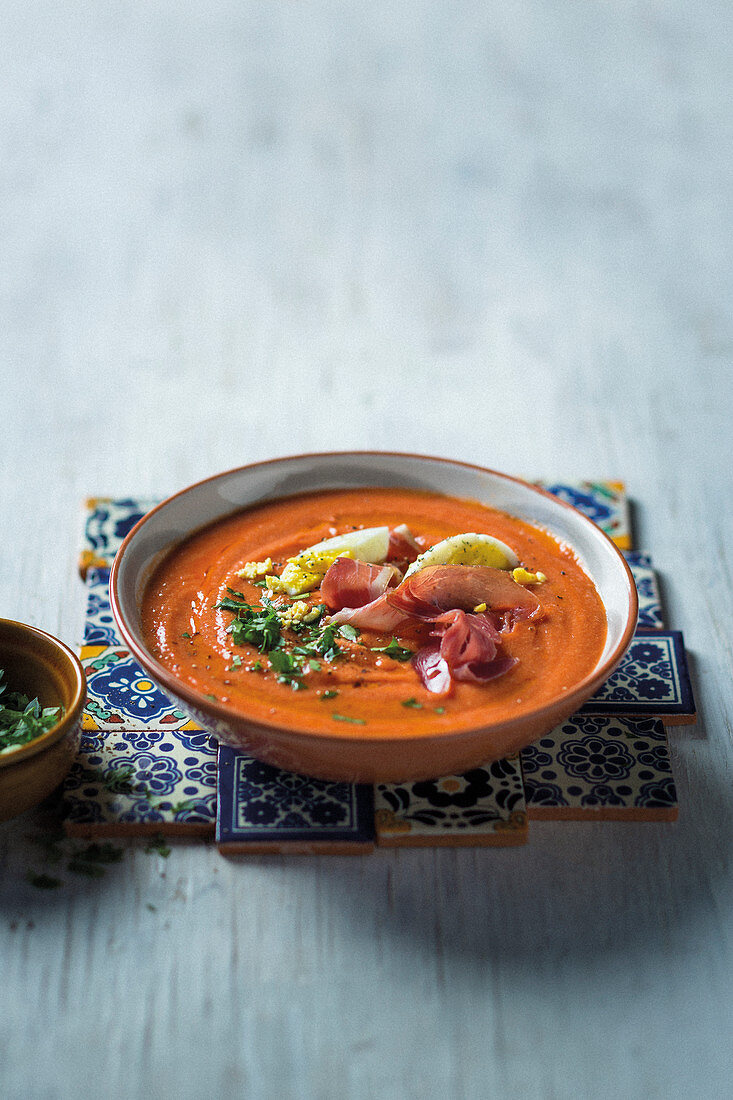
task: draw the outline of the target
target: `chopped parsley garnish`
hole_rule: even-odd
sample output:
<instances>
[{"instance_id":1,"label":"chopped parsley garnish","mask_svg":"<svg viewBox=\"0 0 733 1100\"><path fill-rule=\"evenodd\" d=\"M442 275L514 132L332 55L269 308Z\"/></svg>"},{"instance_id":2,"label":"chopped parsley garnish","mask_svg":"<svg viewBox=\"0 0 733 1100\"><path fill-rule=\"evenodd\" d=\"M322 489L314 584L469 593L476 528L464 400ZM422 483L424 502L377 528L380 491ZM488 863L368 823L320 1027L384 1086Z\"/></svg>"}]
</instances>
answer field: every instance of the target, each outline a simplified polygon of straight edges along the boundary
<instances>
[{"instance_id":1,"label":"chopped parsley garnish","mask_svg":"<svg viewBox=\"0 0 733 1100\"><path fill-rule=\"evenodd\" d=\"M7 690L9 686L3 682L5 674L4 670L0 669L0 696L5 696L0 701L0 752L28 743L49 730L56 725L63 712L63 706L41 708L37 698L30 700L28 696L18 691Z\"/></svg>"},{"instance_id":2,"label":"chopped parsley garnish","mask_svg":"<svg viewBox=\"0 0 733 1100\"><path fill-rule=\"evenodd\" d=\"M274 649L268 654L271 667L278 673L277 682L289 684L294 690L300 690L306 686L301 679L304 669L296 656L283 649Z\"/></svg>"},{"instance_id":3,"label":"chopped parsley garnish","mask_svg":"<svg viewBox=\"0 0 733 1100\"><path fill-rule=\"evenodd\" d=\"M60 879L41 873L28 872L27 877L29 884L39 889L54 889L59 887L63 884Z\"/></svg>"},{"instance_id":4,"label":"chopped parsley garnish","mask_svg":"<svg viewBox=\"0 0 733 1100\"><path fill-rule=\"evenodd\" d=\"M413 651L400 645L397 639L393 637L390 643L384 647L372 647L371 652L382 653L394 660L403 662L409 660L413 655Z\"/></svg>"},{"instance_id":5,"label":"chopped parsley garnish","mask_svg":"<svg viewBox=\"0 0 733 1100\"><path fill-rule=\"evenodd\" d=\"M404 707L416 709L422 709L422 704L418 702L415 697L411 697L401 702Z\"/></svg>"},{"instance_id":6,"label":"chopped parsley garnish","mask_svg":"<svg viewBox=\"0 0 733 1100\"><path fill-rule=\"evenodd\" d=\"M261 607L250 606L241 594L229 588L230 597L224 597L215 607L234 612L235 616L227 628L227 632L231 634L233 643L239 645L247 643L255 646L262 652L268 652L279 644L281 637L281 626L278 614L268 599L263 596Z\"/></svg>"},{"instance_id":7,"label":"chopped parsley garnish","mask_svg":"<svg viewBox=\"0 0 733 1100\"><path fill-rule=\"evenodd\" d=\"M359 724L363 725L366 724L364 719L357 718L336 713L334 713L330 716L335 720L345 722L353 724Z\"/></svg>"},{"instance_id":8,"label":"chopped parsley garnish","mask_svg":"<svg viewBox=\"0 0 733 1100\"><path fill-rule=\"evenodd\" d=\"M133 793L133 789L132 781L135 774L135 770L130 764L122 767L110 770L104 774L100 773L100 780L109 792L115 794L129 794Z\"/></svg>"},{"instance_id":9,"label":"chopped parsley garnish","mask_svg":"<svg viewBox=\"0 0 733 1100\"><path fill-rule=\"evenodd\" d=\"M124 856L124 850L108 842L97 843L93 842L82 850L75 852L67 865L67 870L73 873L92 878L99 878L104 876L105 872L104 865L120 862Z\"/></svg>"},{"instance_id":10,"label":"chopped parsley garnish","mask_svg":"<svg viewBox=\"0 0 733 1100\"><path fill-rule=\"evenodd\" d=\"M337 626L329 624L324 627L313 641L313 648L327 661L332 661L341 655L341 651L336 641L336 635L339 630Z\"/></svg>"},{"instance_id":11,"label":"chopped parsley garnish","mask_svg":"<svg viewBox=\"0 0 733 1100\"><path fill-rule=\"evenodd\" d=\"M156 834L149 842L145 849L145 854L157 854L163 858L167 858L171 853L171 847L166 843L162 834Z\"/></svg>"},{"instance_id":12,"label":"chopped parsley garnish","mask_svg":"<svg viewBox=\"0 0 733 1100\"><path fill-rule=\"evenodd\" d=\"M327 700L332 699L337 697L339 693L337 690L332 690L330 689L323 692L321 696L322 699Z\"/></svg>"},{"instance_id":13,"label":"chopped parsley garnish","mask_svg":"<svg viewBox=\"0 0 733 1100\"><path fill-rule=\"evenodd\" d=\"M231 612L233 617L226 629L234 645L252 645L266 656L278 682L290 686L294 691L306 688L308 674L321 671L323 661L330 663L343 658L345 653L340 642L357 643L361 632L349 624L338 625L331 623L322 626L321 620L326 609L324 604L316 605L299 617L294 617L291 608L300 602L275 606L267 595L263 594L258 605L250 603L243 593L227 586L227 594L215 604L215 608ZM394 638L391 644L380 651L397 660L406 660L413 654L408 650L403 650ZM240 668L244 664L241 656L233 656L228 670ZM264 666L258 660L248 669L259 670ZM324 698L333 698L334 694L325 693ZM288 634L295 635L295 639L288 640Z\"/></svg>"}]
</instances>

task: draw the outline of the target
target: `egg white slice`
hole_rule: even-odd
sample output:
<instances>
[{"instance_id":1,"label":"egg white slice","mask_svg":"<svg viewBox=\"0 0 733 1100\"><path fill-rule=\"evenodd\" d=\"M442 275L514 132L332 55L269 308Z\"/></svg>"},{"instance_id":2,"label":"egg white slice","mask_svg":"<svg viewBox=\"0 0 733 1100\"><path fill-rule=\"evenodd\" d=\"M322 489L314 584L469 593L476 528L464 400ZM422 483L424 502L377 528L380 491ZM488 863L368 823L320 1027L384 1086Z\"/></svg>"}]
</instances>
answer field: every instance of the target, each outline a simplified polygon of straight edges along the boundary
<instances>
[{"instance_id":1,"label":"egg white slice","mask_svg":"<svg viewBox=\"0 0 733 1100\"><path fill-rule=\"evenodd\" d=\"M474 566L486 566L506 570L513 570L519 566L519 558L509 546L492 536L481 533L463 533L442 540L421 554L410 566L405 574L405 578L429 566L452 564Z\"/></svg>"}]
</instances>

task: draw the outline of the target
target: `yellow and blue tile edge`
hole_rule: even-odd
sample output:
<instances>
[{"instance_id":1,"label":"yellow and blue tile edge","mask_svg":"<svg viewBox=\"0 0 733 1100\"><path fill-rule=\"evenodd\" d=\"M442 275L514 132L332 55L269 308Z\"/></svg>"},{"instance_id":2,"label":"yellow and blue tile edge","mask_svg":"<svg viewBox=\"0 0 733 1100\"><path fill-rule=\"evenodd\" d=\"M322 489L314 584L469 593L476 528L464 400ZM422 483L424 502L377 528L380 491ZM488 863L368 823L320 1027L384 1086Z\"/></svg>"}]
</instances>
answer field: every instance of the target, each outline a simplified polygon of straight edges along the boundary
<instances>
[{"instance_id":1,"label":"yellow and blue tile edge","mask_svg":"<svg viewBox=\"0 0 733 1100\"><path fill-rule=\"evenodd\" d=\"M153 685L120 642L107 597L109 567L124 536L157 500L94 498L87 503L79 565L87 597L82 659L90 686L82 749L66 784L68 832L89 835L130 835L143 832L214 836L222 852L364 852L379 846L510 845L526 842L529 819L602 818L673 820L677 806L663 722L690 721L695 712L681 634L665 631L656 575L649 556L632 550L629 509L621 482L583 482L572 485L536 482L588 514L623 548L636 582L640 601L639 630L626 661L584 710L515 759L496 762L462 775L422 783L378 784L375 788L328 784L279 771L225 747L217 749L213 741Z\"/></svg>"}]
</instances>

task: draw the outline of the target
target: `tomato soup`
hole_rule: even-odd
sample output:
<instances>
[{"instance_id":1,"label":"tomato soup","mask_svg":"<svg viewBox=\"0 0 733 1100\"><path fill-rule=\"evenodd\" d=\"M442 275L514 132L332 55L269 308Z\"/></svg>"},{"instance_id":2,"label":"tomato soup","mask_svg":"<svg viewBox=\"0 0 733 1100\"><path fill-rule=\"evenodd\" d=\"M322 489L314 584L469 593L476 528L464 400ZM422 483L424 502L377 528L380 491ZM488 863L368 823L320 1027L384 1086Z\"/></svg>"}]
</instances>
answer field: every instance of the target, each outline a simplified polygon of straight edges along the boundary
<instances>
[{"instance_id":1,"label":"tomato soup","mask_svg":"<svg viewBox=\"0 0 733 1100\"><path fill-rule=\"evenodd\" d=\"M596 667L607 635L605 611L597 591L572 552L543 530L475 501L412 490L376 487L312 493L266 502L227 517L199 531L175 547L156 568L144 591L142 615L146 644L155 657L179 679L205 695L263 722L301 731L359 732L359 736L390 737L483 725L532 711L574 687ZM527 621L518 621L502 635L502 651L516 661L508 672L487 682L456 681L447 694L436 695L423 686L410 658L430 637L430 623L418 623L390 633L331 627L317 588L296 600L267 589L264 580L241 575L247 564L271 561L274 575L304 549L341 533L383 525L394 528L405 523L424 549L462 532L484 532L512 547L524 569L544 577L531 588L540 604L540 613ZM306 604L305 619L292 619L294 603ZM232 627L244 617L253 629Z\"/></svg>"}]
</instances>

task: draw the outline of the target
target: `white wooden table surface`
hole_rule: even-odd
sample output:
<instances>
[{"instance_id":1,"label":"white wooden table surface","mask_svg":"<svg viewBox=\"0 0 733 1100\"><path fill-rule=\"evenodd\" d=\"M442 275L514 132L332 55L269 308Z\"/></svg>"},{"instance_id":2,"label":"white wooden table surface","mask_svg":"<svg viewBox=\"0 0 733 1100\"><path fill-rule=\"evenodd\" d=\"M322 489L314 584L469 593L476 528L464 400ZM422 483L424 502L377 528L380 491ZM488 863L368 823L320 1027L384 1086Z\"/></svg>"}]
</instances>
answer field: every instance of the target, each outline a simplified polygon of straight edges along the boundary
<instances>
[{"instance_id":1,"label":"white wooden table surface","mask_svg":"<svg viewBox=\"0 0 733 1100\"><path fill-rule=\"evenodd\" d=\"M422 1098L731 1097L733 1088L732 705L732 556L733 18L725 0L567 0L347 1L133 0L5 0L0 19L0 615L31 622L77 645L83 617L75 571L81 501L89 494L158 496L246 461L315 449L380 448L443 454L526 476L623 478L636 504L637 546L651 552L662 575L667 616L691 650L700 720L670 733L681 807L678 824L533 824L528 847L502 850L380 850L366 858L261 857L230 863L204 842L177 844L166 861L133 845L103 879L70 881L58 892L30 887L32 814L0 827L0 1094L8 1100L65 1100L72 1097Z\"/></svg>"}]
</instances>

